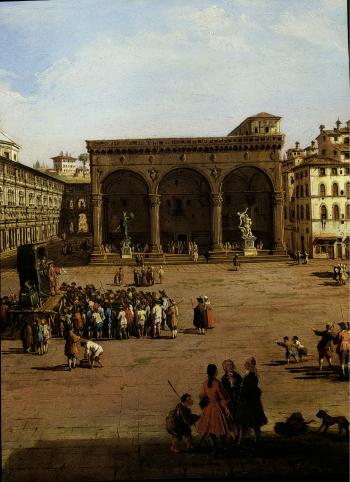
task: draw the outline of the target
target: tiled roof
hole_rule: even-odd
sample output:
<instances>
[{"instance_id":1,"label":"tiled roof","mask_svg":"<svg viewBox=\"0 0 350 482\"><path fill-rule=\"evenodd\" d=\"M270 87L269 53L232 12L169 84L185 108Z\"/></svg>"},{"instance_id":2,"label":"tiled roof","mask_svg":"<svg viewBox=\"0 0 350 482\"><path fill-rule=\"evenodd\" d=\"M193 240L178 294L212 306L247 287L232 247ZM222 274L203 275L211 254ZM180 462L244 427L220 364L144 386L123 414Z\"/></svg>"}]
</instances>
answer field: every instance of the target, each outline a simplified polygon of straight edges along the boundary
<instances>
[{"instance_id":1,"label":"tiled roof","mask_svg":"<svg viewBox=\"0 0 350 482\"><path fill-rule=\"evenodd\" d=\"M19 145L11 138L1 129L0 130L0 142L3 142L13 144L17 146Z\"/></svg>"}]
</instances>

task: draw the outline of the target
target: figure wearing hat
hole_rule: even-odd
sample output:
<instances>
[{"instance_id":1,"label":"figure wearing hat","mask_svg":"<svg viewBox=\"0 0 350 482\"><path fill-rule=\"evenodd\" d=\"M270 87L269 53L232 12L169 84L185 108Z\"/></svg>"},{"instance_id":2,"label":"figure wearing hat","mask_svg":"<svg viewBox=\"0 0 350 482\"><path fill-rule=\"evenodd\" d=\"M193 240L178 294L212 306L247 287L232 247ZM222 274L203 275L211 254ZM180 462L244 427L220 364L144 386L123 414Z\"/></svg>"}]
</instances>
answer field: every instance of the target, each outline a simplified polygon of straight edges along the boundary
<instances>
[{"instance_id":1,"label":"figure wearing hat","mask_svg":"<svg viewBox=\"0 0 350 482\"><path fill-rule=\"evenodd\" d=\"M319 355L319 369L322 370L323 366L324 359L325 357L330 367L332 367L332 354L333 350L332 348L332 344L336 336L333 332L333 323L328 323L325 330L317 330L313 329L315 335L321 336L321 340L318 343L317 348Z\"/></svg>"},{"instance_id":2,"label":"figure wearing hat","mask_svg":"<svg viewBox=\"0 0 350 482\"><path fill-rule=\"evenodd\" d=\"M350 335L349 328L350 323L341 322L339 324L340 330L337 335L335 341L337 345L336 352L338 355L341 366L342 375L345 376L345 366L347 366L349 372L349 356L350 346L349 335Z\"/></svg>"}]
</instances>

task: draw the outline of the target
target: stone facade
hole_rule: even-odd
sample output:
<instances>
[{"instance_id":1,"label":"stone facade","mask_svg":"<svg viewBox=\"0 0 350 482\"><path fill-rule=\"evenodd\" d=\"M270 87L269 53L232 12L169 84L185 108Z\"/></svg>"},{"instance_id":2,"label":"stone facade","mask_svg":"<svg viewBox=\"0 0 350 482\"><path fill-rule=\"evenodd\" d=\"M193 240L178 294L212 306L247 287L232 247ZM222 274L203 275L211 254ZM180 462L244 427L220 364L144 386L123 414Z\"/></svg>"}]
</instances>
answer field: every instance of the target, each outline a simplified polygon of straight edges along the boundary
<instances>
[{"instance_id":1,"label":"stone facade","mask_svg":"<svg viewBox=\"0 0 350 482\"><path fill-rule=\"evenodd\" d=\"M68 153L64 154L62 150L61 153L57 156L52 157L55 172L58 174L70 176L75 174L77 167L76 163L77 159L78 158L74 158L69 154Z\"/></svg>"},{"instance_id":2,"label":"stone facade","mask_svg":"<svg viewBox=\"0 0 350 482\"><path fill-rule=\"evenodd\" d=\"M59 235L62 199L64 190L64 183L27 166L0 156L0 254L7 254L22 244L44 242L54 239Z\"/></svg>"},{"instance_id":3,"label":"stone facade","mask_svg":"<svg viewBox=\"0 0 350 482\"><path fill-rule=\"evenodd\" d=\"M349 258L350 198L350 184L349 137L349 121L343 129L338 120L335 129L325 131L324 126L320 126L320 134L317 138L317 148L315 142L305 149L300 149L298 142L296 148L287 150L287 156L283 164L283 179L286 195L286 203L284 211L285 223L285 236L288 249L293 252L297 250L308 251L311 256L317 258Z\"/></svg>"},{"instance_id":4,"label":"stone facade","mask_svg":"<svg viewBox=\"0 0 350 482\"><path fill-rule=\"evenodd\" d=\"M0 156L13 161L18 161L18 155L20 147L16 142L7 135L4 131L0 129Z\"/></svg>"},{"instance_id":5,"label":"stone facade","mask_svg":"<svg viewBox=\"0 0 350 482\"><path fill-rule=\"evenodd\" d=\"M209 249L215 251L221 250L224 241L240 240L237 212L247 207L253 222L253 232L264 243L264 247L274 252L283 250L283 198L281 150L284 142L284 135L280 133L280 118L263 112L245 120L226 137L215 137L106 140L86 140L89 155L92 191L94 252L98 253L102 243L112 242L118 238L116 231L122 209L135 213L134 223L130 225L130 233L134 241L148 243L152 251L160 253L170 239L196 241L202 251Z\"/></svg>"},{"instance_id":6,"label":"stone facade","mask_svg":"<svg viewBox=\"0 0 350 482\"><path fill-rule=\"evenodd\" d=\"M74 234L90 233L92 224L91 186L90 182L80 182L64 182L64 192L62 204L60 230L61 234L65 233L68 236Z\"/></svg>"}]
</instances>

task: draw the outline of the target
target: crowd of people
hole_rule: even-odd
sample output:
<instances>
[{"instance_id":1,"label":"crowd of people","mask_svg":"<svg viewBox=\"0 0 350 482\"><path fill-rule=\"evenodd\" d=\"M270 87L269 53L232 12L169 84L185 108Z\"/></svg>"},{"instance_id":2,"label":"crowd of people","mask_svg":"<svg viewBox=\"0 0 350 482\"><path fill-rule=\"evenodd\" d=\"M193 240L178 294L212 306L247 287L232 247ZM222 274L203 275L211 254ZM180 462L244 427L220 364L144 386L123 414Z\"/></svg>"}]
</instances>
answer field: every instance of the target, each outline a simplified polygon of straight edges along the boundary
<instances>
[{"instance_id":1,"label":"crowd of people","mask_svg":"<svg viewBox=\"0 0 350 482\"><path fill-rule=\"evenodd\" d=\"M308 264L309 260L309 254L306 250L302 253L299 249L292 254L292 256L294 263L299 265L302 264Z\"/></svg>"},{"instance_id":2,"label":"crowd of people","mask_svg":"<svg viewBox=\"0 0 350 482\"><path fill-rule=\"evenodd\" d=\"M59 309L60 314L58 332L63 337L67 326L72 326L77 335L87 339L99 339L103 338L124 340L134 336L138 338L149 336L153 338L159 338L162 330L171 330L172 338L176 338L179 313L178 308L178 302L168 296L164 290L160 290L159 293L139 291L132 287L115 291L99 289L92 285L88 285L84 288L77 286L74 282L69 285L63 284L60 289L66 293Z\"/></svg>"},{"instance_id":3,"label":"crowd of people","mask_svg":"<svg viewBox=\"0 0 350 482\"><path fill-rule=\"evenodd\" d=\"M204 382L199 397L199 404L202 410L201 416L192 414L191 407L194 401L189 393L182 395L179 402L174 410L170 411L166 419L166 428L172 438L171 451L178 452L180 440L185 441L187 450L193 448L191 426L196 424L197 432L209 441L212 455L216 455L219 448L229 449L235 442L238 446L251 428L254 432L256 442L260 438L262 426L268 423L261 401L261 393L255 357L251 357L244 363L245 373L242 377L236 370L234 362L229 359L222 362L223 374L220 381L217 377L218 373L217 365L211 364L207 365L207 378Z\"/></svg>"},{"instance_id":4,"label":"crowd of people","mask_svg":"<svg viewBox=\"0 0 350 482\"><path fill-rule=\"evenodd\" d=\"M194 241L183 241L177 240L179 241L169 241L167 244L167 253L172 254L187 254L191 256L192 258L197 256L198 258L198 246L196 242Z\"/></svg>"}]
</instances>

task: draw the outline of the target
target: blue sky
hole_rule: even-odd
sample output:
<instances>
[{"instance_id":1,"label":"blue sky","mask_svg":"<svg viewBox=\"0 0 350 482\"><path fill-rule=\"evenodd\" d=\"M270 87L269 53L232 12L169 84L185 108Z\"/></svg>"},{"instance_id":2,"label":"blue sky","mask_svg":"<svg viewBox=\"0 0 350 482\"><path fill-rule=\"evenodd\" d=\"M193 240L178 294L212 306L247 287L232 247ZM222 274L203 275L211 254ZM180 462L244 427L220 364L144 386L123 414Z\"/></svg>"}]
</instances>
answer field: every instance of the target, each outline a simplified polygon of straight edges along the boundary
<instances>
[{"instance_id":1,"label":"blue sky","mask_svg":"<svg viewBox=\"0 0 350 482\"><path fill-rule=\"evenodd\" d=\"M298 140L305 146L317 135L319 123L332 126L338 117L344 122L350 118L347 46L346 0L114 0L52 0L40 2L18 2L0 3L0 126L22 146L21 161L29 165L37 160L49 163L49 158L62 150L78 154L85 149L84 139L109 138L225 135L245 118L258 112L265 111L282 116L282 130L287 134L286 148Z\"/></svg>"}]
</instances>

